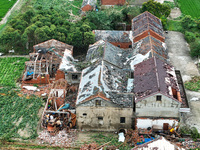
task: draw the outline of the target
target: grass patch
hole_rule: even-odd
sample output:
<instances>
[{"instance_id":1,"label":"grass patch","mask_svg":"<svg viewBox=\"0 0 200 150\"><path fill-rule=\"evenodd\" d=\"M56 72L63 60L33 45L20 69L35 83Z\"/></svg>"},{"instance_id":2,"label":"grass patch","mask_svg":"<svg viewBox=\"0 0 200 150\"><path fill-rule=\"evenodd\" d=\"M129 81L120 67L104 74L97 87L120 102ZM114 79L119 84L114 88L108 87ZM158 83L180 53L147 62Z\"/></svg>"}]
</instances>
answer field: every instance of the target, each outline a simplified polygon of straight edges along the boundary
<instances>
[{"instance_id":1,"label":"grass patch","mask_svg":"<svg viewBox=\"0 0 200 150\"><path fill-rule=\"evenodd\" d=\"M16 82L21 76L24 70L25 65L25 61L29 60L27 59L29 58L17 57L8 57L6 58L0 58L0 86L7 86L14 87L16 86Z\"/></svg>"},{"instance_id":2,"label":"grass patch","mask_svg":"<svg viewBox=\"0 0 200 150\"><path fill-rule=\"evenodd\" d=\"M192 91L199 91L200 89L200 77L198 76L196 76L192 78L192 80L185 82L185 88Z\"/></svg>"},{"instance_id":3,"label":"grass patch","mask_svg":"<svg viewBox=\"0 0 200 150\"><path fill-rule=\"evenodd\" d=\"M0 22L2 19L6 14L10 8L14 5L17 0L9 0L11 1L7 0L1 0L0 3Z\"/></svg>"},{"instance_id":4,"label":"grass patch","mask_svg":"<svg viewBox=\"0 0 200 150\"><path fill-rule=\"evenodd\" d=\"M181 31L182 29L181 22L179 21L172 20L168 20L168 29L166 30L175 31Z\"/></svg>"},{"instance_id":5,"label":"grass patch","mask_svg":"<svg viewBox=\"0 0 200 150\"><path fill-rule=\"evenodd\" d=\"M200 15L200 1L198 0L178 0L179 5L182 12L183 13L186 15L190 15L190 16L198 18Z\"/></svg>"},{"instance_id":6,"label":"grass patch","mask_svg":"<svg viewBox=\"0 0 200 150\"><path fill-rule=\"evenodd\" d=\"M37 137L37 126L39 119L38 115L37 115L39 110L43 105L43 101L39 98L35 96L31 96L21 95L19 91L13 90L10 88L2 88L4 89L0 89L0 125L1 123L0 130L0 138L6 140L13 138L32 139ZM20 135L19 133L24 133Z\"/></svg>"}]
</instances>

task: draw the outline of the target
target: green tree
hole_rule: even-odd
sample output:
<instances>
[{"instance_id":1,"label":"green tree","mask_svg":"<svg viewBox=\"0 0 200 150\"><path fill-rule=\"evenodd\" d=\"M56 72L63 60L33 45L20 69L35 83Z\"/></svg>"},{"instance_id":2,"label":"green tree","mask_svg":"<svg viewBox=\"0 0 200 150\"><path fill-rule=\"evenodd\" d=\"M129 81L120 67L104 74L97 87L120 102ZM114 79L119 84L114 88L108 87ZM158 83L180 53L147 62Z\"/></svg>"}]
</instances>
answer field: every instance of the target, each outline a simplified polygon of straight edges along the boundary
<instances>
[{"instance_id":1,"label":"green tree","mask_svg":"<svg viewBox=\"0 0 200 150\"><path fill-rule=\"evenodd\" d=\"M186 31L185 34L185 38L188 43L194 42L196 38L195 34L191 32Z\"/></svg>"},{"instance_id":2,"label":"green tree","mask_svg":"<svg viewBox=\"0 0 200 150\"><path fill-rule=\"evenodd\" d=\"M200 56L200 40L196 40L195 42L190 43L190 51L191 49L190 53L192 57L196 57Z\"/></svg>"},{"instance_id":3,"label":"green tree","mask_svg":"<svg viewBox=\"0 0 200 150\"><path fill-rule=\"evenodd\" d=\"M162 4L153 0L149 0L148 2L144 2L142 6L142 12L143 12L147 11L151 13L159 18L161 18L163 16L168 17L170 15L171 9L169 5L167 4Z\"/></svg>"}]
</instances>

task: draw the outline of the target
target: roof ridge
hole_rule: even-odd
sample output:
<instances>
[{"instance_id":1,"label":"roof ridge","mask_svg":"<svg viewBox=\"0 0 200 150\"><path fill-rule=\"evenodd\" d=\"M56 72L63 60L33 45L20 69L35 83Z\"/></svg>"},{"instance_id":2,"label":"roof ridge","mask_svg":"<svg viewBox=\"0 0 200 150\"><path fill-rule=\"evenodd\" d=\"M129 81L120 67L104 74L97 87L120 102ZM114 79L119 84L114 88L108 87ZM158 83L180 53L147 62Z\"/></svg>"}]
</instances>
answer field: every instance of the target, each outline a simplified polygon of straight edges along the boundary
<instances>
[{"instance_id":1,"label":"roof ridge","mask_svg":"<svg viewBox=\"0 0 200 150\"><path fill-rule=\"evenodd\" d=\"M160 90L160 85L158 75L157 64L156 59L157 58L153 57L154 58L154 62L156 71L156 75L158 87L159 92Z\"/></svg>"}]
</instances>

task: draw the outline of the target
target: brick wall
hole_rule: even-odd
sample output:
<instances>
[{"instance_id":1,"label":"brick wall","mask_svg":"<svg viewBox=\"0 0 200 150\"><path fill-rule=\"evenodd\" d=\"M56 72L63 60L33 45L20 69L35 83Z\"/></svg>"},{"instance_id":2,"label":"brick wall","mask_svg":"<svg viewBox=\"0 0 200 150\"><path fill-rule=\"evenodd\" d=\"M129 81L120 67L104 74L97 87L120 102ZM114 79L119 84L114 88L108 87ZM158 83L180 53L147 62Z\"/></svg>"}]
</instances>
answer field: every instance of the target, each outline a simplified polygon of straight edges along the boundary
<instances>
[{"instance_id":1,"label":"brick wall","mask_svg":"<svg viewBox=\"0 0 200 150\"><path fill-rule=\"evenodd\" d=\"M55 80L64 79L65 79L65 73L63 71L59 70L57 70L55 78Z\"/></svg>"},{"instance_id":2,"label":"brick wall","mask_svg":"<svg viewBox=\"0 0 200 150\"><path fill-rule=\"evenodd\" d=\"M48 84L50 80L49 79L49 74L46 75L42 77L40 75L36 78L38 79L26 80L28 81L22 81L22 83L29 84Z\"/></svg>"},{"instance_id":3,"label":"brick wall","mask_svg":"<svg viewBox=\"0 0 200 150\"><path fill-rule=\"evenodd\" d=\"M134 37L133 42L135 43L144 38L148 36L149 35L150 35L155 38L163 42L165 41L165 38L159 35L153 31L152 30L148 30L146 31L145 31L136 37Z\"/></svg>"},{"instance_id":4,"label":"brick wall","mask_svg":"<svg viewBox=\"0 0 200 150\"><path fill-rule=\"evenodd\" d=\"M101 0L101 5L124 5L126 1L124 0Z\"/></svg>"},{"instance_id":5,"label":"brick wall","mask_svg":"<svg viewBox=\"0 0 200 150\"><path fill-rule=\"evenodd\" d=\"M87 5L83 7L82 10L83 11L89 11L93 9L94 8L90 5Z\"/></svg>"},{"instance_id":6,"label":"brick wall","mask_svg":"<svg viewBox=\"0 0 200 150\"><path fill-rule=\"evenodd\" d=\"M113 42L109 42L115 46L119 47L120 45L120 48L125 48L123 49L129 48L129 44L130 45L132 46L132 42L125 43Z\"/></svg>"}]
</instances>

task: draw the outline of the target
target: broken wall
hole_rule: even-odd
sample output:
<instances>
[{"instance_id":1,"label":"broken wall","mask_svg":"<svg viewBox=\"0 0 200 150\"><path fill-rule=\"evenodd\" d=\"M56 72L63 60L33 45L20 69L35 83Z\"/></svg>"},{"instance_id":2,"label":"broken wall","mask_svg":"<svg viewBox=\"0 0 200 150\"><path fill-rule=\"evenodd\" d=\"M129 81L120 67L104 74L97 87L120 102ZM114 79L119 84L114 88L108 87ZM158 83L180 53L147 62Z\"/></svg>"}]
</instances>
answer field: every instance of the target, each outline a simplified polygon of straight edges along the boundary
<instances>
[{"instance_id":1,"label":"broken wall","mask_svg":"<svg viewBox=\"0 0 200 150\"><path fill-rule=\"evenodd\" d=\"M127 49L132 47L132 42L123 43L121 42L109 42L112 44L115 46L116 46L123 49Z\"/></svg>"},{"instance_id":2,"label":"broken wall","mask_svg":"<svg viewBox=\"0 0 200 150\"><path fill-rule=\"evenodd\" d=\"M169 117L178 118L179 116L179 109L181 104L178 102L162 94L159 93L152 96L150 96L138 102L136 102L136 111L137 117ZM157 101L157 96L162 96L161 101Z\"/></svg>"},{"instance_id":3,"label":"broken wall","mask_svg":"<svg viewBox=\"0 0 200 150\"><path fill-rule=\"evenodd\" d=\"M88 4L88 5L85 6L81 8L83 12L84 11L88 11L93 10L93 7L92 6Z\"/></svg>"},{"instance_id":4,"label":"broken wall","mask_svg":"<svg viewBox=\"0 0 200 150\"><path fill-rule=\"evenodd\" d=\"M81 72L67 72L66 74L65 72L65 77L64 77L69 84L75 84L80 83L81 76Z\"/></svg>"}]
</instances>

